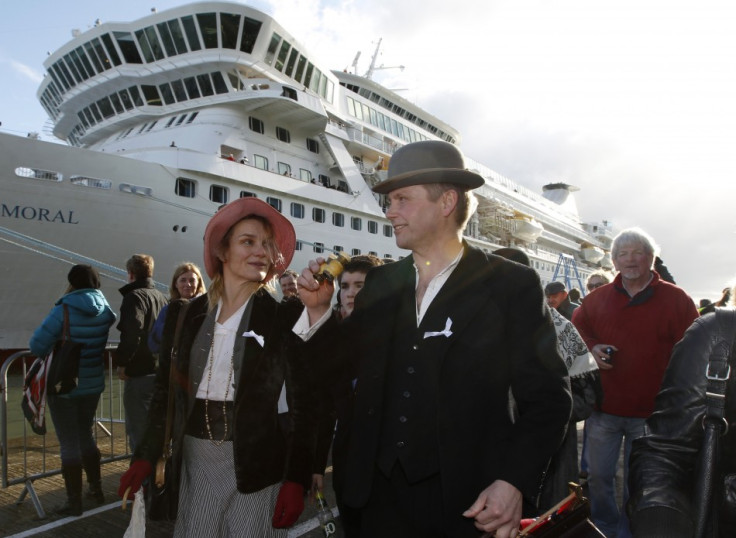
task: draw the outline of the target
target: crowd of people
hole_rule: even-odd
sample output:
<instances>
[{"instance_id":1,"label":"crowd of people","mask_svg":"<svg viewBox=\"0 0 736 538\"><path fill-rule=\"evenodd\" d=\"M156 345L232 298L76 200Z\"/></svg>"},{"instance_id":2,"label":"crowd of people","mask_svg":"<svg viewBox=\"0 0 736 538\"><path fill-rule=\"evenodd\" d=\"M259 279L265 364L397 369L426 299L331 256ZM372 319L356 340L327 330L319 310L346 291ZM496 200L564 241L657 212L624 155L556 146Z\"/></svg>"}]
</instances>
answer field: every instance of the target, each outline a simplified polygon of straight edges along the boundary
<instances>
[{"instance_id":1,"label":"crowd of people","mask_svg":"<svg viewBox=\"0 0 736 538\"><path fill-rule=\"evenodd\" d=\"M346 538L516 537L522 518L534 518L567 496L569 482L585 481L592 521L607 538L666 536L731 536L736 528L736 436L726 428L736 416L736 398L728 394L736 320L725 307L704 316L662 265L655 240L639 228L623 230L613 241L611 256L616 272L596 271L587 278L585 294L558 281L543 286L524 251L510 247L486 254L463 240L462 233L478 202L472 192L485 181L466 167L462 153L452 143L425 141L405 145L390 160L387 179L372 188L388 199L387 213L398 246L412 253L394 264L371 256L354 256L335 278L323 278L323 258L313 260L298 273L289 269L296 245L295 228L276 209L256 198L242 198L220 208L205 229L203 260L209 288L195 263L184 262L173 271L169 299L153 287L154 258L136 253L126 263L130 283L122 287L115 366L124 386L126 429L133 457L129 469L120 477L119 495L150 486L156 460L169 448L172 465L167 480L177 506L175 536L285 537L302 512L307 494L322 490L330 452L334 488ZM59 511L70 516L82 514L82 474L85 470L91 499L104 503L100 480L100 454L91 435L92 419L104 385L103 349L115 317L100 290L100 277L92 266L77 265L68 273L69 288L33 336L30 347L37 356L47 353L62 336L66 310L71 338L85 343L77 389L48 401L60 445L67 502ZM704 418L718 403L725 426L717 465L703 472ZM583 450L578 454L578 423L584 421ZM726 396L714 397L714 383L721 383ZM624 483L615 483L622 458ZM702 475L711 476L711 486L701 486Z\"/></svg>"}]
</instances>

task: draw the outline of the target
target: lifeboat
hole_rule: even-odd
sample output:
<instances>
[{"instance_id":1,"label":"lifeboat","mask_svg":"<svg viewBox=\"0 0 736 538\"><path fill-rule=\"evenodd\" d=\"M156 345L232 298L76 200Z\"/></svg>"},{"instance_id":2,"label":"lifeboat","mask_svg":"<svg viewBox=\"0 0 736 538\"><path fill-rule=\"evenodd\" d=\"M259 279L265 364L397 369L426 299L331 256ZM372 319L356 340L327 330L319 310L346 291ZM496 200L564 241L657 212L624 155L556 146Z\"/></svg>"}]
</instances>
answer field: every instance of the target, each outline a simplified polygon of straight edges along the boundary
<instances>
[{"instance_id":1,"label":"lifeboat","mask_svg":"<svg viewBox=\"0 0 736 538\"><path fill-rule=\"evenodd\" d=\"M591 263L596 263L602 260L606 254L604 250L596 246L589 243L581 243L581 255L584 260Z\"/></svg>"},{"instance_id":2,"label":"lifeboat","mask_svg":"<svg viewBox=\"0 0 736 538\"><path fill-rule=\"evenodd\" d=\"M512 219L511 220L511 236L524 242L533 243L541 235L544 230L543 226L532 217L517 211L515 211Z\"/></svg>"},{"instance_id":3,"label":"lifeboat","mask_svg":"<svg viewBox=\"0 0 736 538\"><path fill-rule=\"evenodd\" d=\"M614 265L613 265L610 252L606 251L605 250L603 258L600 261L600 266L606 269L613 269Z\"/></svg>"}]
</instances>

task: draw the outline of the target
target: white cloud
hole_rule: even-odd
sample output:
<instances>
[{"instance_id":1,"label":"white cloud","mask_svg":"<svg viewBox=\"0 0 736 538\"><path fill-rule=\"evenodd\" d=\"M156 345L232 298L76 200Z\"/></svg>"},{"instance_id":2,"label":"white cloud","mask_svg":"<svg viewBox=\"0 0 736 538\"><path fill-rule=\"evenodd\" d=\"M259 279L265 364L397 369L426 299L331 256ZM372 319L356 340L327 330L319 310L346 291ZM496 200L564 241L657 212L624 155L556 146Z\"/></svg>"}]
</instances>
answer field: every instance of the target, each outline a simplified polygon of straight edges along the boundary
<instances>
[{"instance_id":1,"label":"white cloud","mask_svg":"<svg viewBox=\"0 0 736 538\"><path fill-rule=\"evenodd\" d=\"M40 84L43 79L43 75L36 70L22 63L18 62L14 60L7 60L11 67L13 71L18 73L32 82L36 84Z\"/></svg>"}]
</instances>

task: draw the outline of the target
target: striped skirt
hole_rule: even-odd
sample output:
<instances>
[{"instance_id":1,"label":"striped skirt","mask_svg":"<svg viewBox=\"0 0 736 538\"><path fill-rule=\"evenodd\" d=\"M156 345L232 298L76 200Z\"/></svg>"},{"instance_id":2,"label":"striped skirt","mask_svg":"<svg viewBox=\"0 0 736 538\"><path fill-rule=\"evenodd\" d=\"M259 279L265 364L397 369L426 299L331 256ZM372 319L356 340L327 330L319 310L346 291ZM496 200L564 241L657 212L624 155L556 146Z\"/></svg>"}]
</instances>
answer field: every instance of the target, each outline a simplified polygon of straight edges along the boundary
<instances>
[{"instance_id":1,"label":"striped skirt","mask_svg":"<svg viewBox=\"0 0 736 538\"><path fill-rule=\"evenodd\" d=\"M269 486L257 492L249 494L239 493L236 484L232 442L225 442L218 446L208 440L200 439L186 435L183 444L183 462L181 474L178 513L174 536L195 538L206 537L218 538L227 537L250 538L287 538L287 529L275 529L270 525L281 483Z\"/></svg>"}]
</instances>

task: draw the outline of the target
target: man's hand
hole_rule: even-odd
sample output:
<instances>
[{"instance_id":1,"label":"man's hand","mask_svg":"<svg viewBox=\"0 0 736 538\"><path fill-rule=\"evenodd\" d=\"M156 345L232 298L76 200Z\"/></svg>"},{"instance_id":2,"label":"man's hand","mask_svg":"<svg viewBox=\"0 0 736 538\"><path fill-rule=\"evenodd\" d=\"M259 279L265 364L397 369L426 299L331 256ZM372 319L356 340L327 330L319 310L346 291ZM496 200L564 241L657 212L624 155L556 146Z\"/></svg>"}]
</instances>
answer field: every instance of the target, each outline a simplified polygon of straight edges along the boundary
<instances>
[{"instance_id":1,"label":"man's hand","mask_svg":"<svg viewBox=\"0 0 736 538\"><path fill-rule=\"evenodd\" d=\"M611 360L611 355L607 354L605 350L609 347L615 351L619 351L615 346L608 344L597 344L590 350L597 364L601 370L611 370L614 366L610 363L603 359Z\"/></svg>"},{"instance_id":2,"label":"man's hand","mask_svg":"<svg viewBox=\"0 0 736 538\"><path fill-rule=\"evenodd\" d=\"M496 480L491 485L481 492L477 499L469 509L464 512L463 516L475 519L475 527L482 531L493 533L496 538L513 538L518 534L522 511L522 497L521 492L509 483L501 480Z\"/></svg>"},{"instance_id":3,"label":"man's hand","mask_svg":"<svg viewBox=\"0 0 736 538\"><path fill-rule=\"evenodd\" d=\"M309 496L310 500L314 501L317 492L323 492L324 478L323 474L314 473L312 476L312 484L310 489Z\"/></svg>"},{"instance_id":4,"label":"man's hand","mask_svg":"<svg viewBox=\"0 0 736 538\"><path fill-rule=\"evenodd\" d=\"M125 367L117 367L116 371L117 375L120 380L125 381L129 379L129 378L125 373Z\"/></svg>"},{"instance_id":5,"label":"man's hand","mask_svg":"<svg viewBox=\"0 0 736 538\"><path fill-rule=\"evenodd\" d=\"M320 265L325 261L324 258L318 258L309 262L309 266L303 270L297 281L298 295L308 312L310 325L318 321L330 307L331 302L334 291L334 287L333 283L325 279L322 283L318 282L314 277L319 271Z\"/></svg>"}]
</instances>

